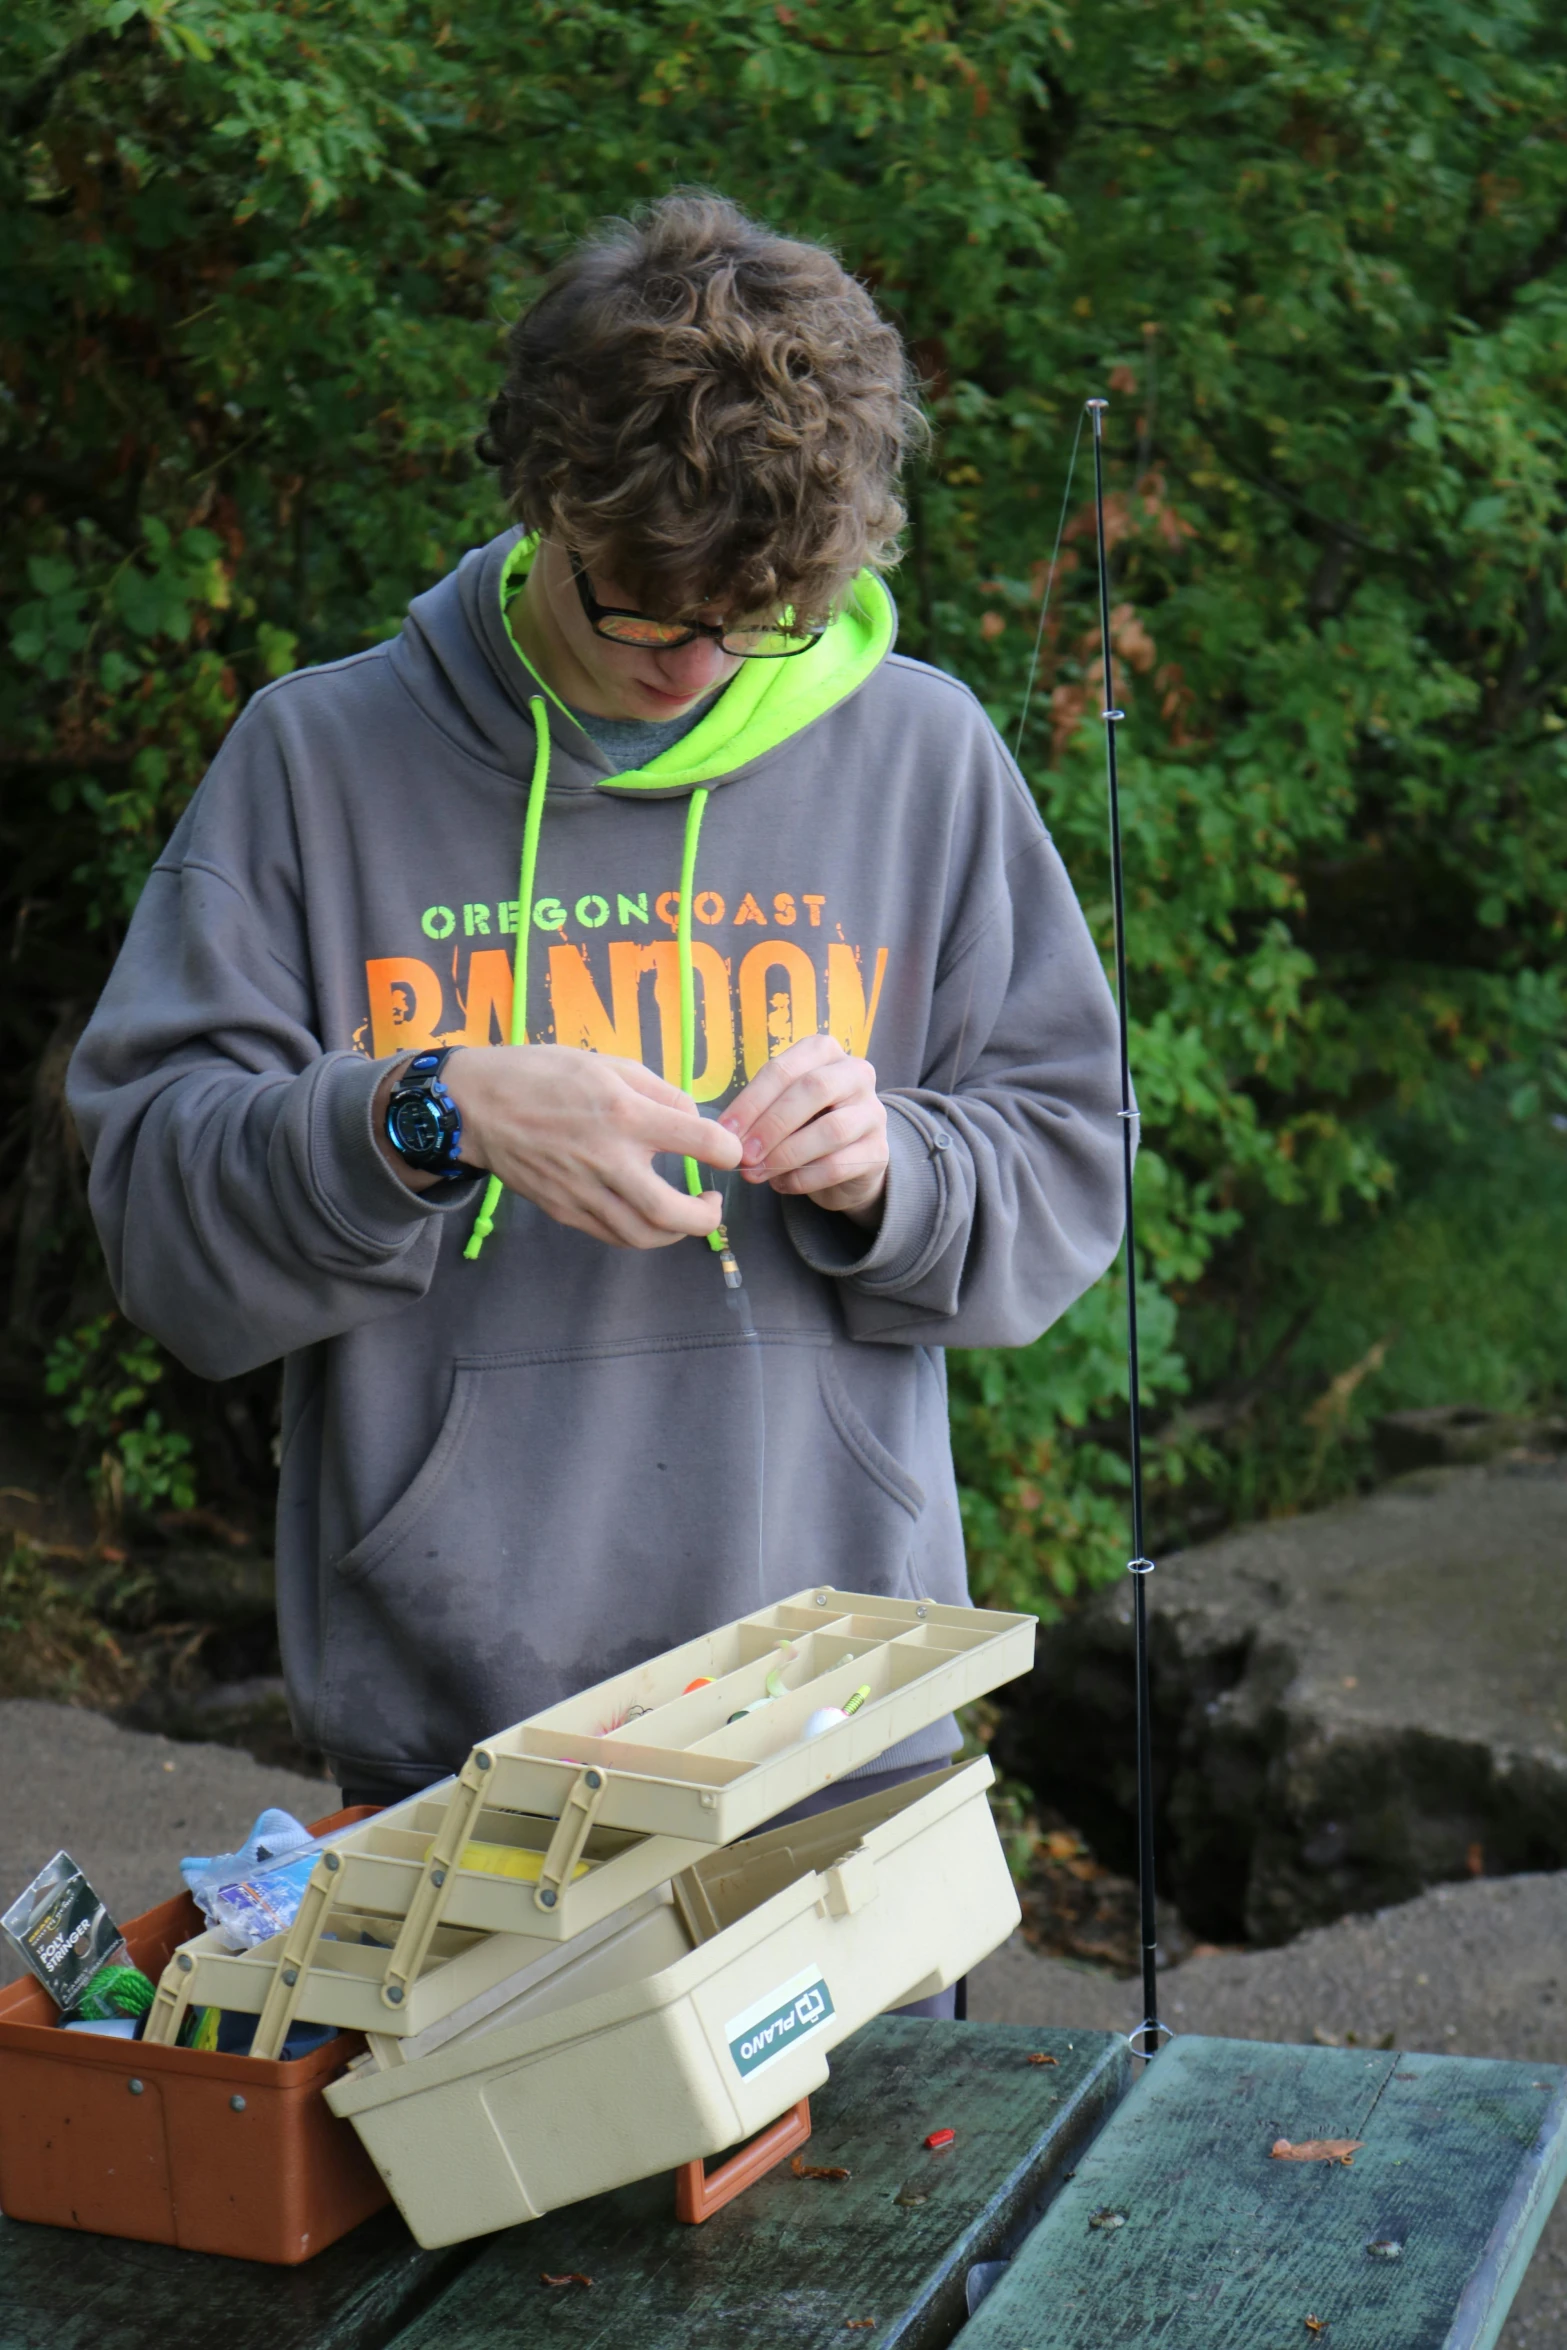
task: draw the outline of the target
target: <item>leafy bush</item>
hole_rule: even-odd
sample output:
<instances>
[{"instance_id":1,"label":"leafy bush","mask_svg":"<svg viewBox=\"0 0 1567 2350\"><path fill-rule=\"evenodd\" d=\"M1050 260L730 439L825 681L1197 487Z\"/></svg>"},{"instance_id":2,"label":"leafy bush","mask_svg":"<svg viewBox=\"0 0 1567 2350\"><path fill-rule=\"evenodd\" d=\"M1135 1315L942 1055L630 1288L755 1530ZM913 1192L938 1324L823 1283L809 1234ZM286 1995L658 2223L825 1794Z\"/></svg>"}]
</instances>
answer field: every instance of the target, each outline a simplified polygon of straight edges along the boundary
<instances>
[{"instance_id":1,"label":"leafy bush","mask_svg":"<svg viewBox=\"0 0 1567 2350\"><path fill-rule=\"evenodd\" d=\"M105 1520L116 1524L125 1505L148 1512L160 1505L182 1511L194 1506L195 1490L191 1472L192 1442L186 1434L166 1427L156 1407L144 1409L151 1390L164 1376L164 1363L156 1343L109 1313L57 1339L49 1351L43 1386L48 1396L63 1399L62 1420L83 1439L83 1450L98 1456L91 1476Z\"/></svg>"},{"instance_id":2,"label":"leafy bush","mask_svg":"<svg viewBox=\"0 0 1567 2350\"><path fill-rule=\"evenodd\" d=\"M1107 945L1097 641L1085 472L1067 499L1062 576L1034 659L1044 573L1083 395L1109 392L1108 484L1129 871L1150 1397L1168 1416L1153 1459L1162 1514L1176 1522L1184 1479L1223 1485L1199 1389L1241 1356L1240 1299L1310 1257L1315 1235L1390 1198L1399 1170L1385 1127L1500 1070L1522 1124L1567 1101L1567 651L1561 549L1567 338L1567 23L1541 0L1410 0L1337 16L1286 0L864 0L444 6L444 0L22 0L0 31L10 269L0 293L0 486L15 551L5 591L13 661L0 680L1 859L17 983L2 1002L12 1074L31 1066L68 1001L89 1002L152 855L248 692L295 661L337 656L388 632L406 600L497 520L469 440L497 374L499 330L591 220L680 180L708 181L779 223L834 242L908 332L940 432L899 582L905 644L966 676L1011 737ZM1049 1604L1124 1556L1116 1296L1108 1283L1034 1351L955 1364L954 1421L979 1590ZM45 1267L29 1326L58 1331L101 1312L65 1195L28 1228ZM181 1472L155 1446L127 1476Z\"/></svg>"}]
</instances>

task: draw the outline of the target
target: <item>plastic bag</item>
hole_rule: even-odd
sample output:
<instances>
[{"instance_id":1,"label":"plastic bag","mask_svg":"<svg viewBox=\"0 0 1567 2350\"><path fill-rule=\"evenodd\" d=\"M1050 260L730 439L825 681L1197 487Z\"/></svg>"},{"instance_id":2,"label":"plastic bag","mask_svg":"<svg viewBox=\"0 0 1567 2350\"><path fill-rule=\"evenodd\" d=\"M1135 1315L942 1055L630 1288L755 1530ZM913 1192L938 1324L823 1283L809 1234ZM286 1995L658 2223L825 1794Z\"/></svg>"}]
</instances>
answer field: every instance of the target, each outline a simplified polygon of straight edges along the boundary
<instances>
[{"instance_id":1,"label":"plastic bag","mask_svg":"<svg viewBox=\"0 0 1567 2350\"><path fill-rule=\"evenodd\" d=\"M189 1856L181 1862L182 1877L201 1909L229 1948L237 1950L258 1945L285 1930L295 1919L318 1855L332 1839L315 1839L291 1814L271 1807L260 1814L243 1846L236 1851L206 1858Z\"/></svg>"}]
</instances>

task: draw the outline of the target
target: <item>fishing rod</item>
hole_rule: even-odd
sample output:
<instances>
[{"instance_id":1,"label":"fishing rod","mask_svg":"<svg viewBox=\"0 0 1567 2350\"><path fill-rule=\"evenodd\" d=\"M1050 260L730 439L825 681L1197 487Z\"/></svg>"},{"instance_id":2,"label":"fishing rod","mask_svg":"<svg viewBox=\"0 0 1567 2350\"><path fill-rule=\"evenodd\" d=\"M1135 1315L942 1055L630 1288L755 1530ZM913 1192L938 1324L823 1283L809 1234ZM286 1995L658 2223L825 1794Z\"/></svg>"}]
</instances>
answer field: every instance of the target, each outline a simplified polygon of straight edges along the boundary
<instances>
[{"instance_id":1,"label":"fishing rod","mask_svg":"<svg viewBox=\"0 0 1567 2350\"><path fill-rule=\"evenodd\" d=\"M1134 1660L1136 1732L1139 1918L1143 2020L1127 2038L1137 2056L1151 2058L1174 2033L1158 2018L1157 1943L1147 1582L1156 1565L1145 1553L1133 1184L1134 1128L1139 1115L1133 1099L1130 1072L1124 882L1115 731L1125 714L1115 705L1103 480L1103 421L1109 402L1097 397L1086 400L1083 410L1092 420L1103 695L1114 928L1127 1301L1127 1342L1133 1555L1127 1566L1134 1579ZM1016 736L1014 758L1019 760L1069 506L1083 424L1079 414Z\"/></svg>"},{"instance_id":2,"label":"fishing rod","mask_svg":"<svg viewBox=\"0 0 1567 2350\"><path fill-rule=\"evenodd\" d=\"M1145 1553L1136 1249L1133 1182L1135 1109L1130 1074L1125 898L1117 761L1117 729L1125 714L1115 703L1103 475L1103 423L1109 402L1092 397L1084 403L1092 421L1096 531L1104 705L1101 712L1105 735L1115 956L1124 1213L1132 1537L1133 1553L1127 1568L1133 1578L1139 1910L1143 2020L1129 2037L1134 2053L1150 2059L1172 2032L1158 2017L1157 1962L1157 1916L1153 1822L1152 1742L1147 1583L1156 1565Z\"/></svg>"}]
</instances>

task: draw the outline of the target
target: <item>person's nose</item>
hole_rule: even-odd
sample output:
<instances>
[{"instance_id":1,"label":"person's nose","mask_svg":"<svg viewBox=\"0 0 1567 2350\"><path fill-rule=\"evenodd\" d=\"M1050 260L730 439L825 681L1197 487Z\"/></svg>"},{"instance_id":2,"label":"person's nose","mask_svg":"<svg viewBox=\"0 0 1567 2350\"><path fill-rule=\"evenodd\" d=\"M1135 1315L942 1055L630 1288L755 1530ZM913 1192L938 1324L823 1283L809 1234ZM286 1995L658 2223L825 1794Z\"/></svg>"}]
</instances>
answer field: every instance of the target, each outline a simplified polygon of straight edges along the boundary
<instances>
[{"instance_id":1,"label":"person's nose","mask_svg":"<svg viewBox=\"0 0 1567 2350\"><path fill-rule=\"evenodd\" d=\"M688 644L659 655L657 666L670 692L696 695L717 683L726 666L726 658L720 646L710 639L697 639Z\"/></svg>"}]
</instances>

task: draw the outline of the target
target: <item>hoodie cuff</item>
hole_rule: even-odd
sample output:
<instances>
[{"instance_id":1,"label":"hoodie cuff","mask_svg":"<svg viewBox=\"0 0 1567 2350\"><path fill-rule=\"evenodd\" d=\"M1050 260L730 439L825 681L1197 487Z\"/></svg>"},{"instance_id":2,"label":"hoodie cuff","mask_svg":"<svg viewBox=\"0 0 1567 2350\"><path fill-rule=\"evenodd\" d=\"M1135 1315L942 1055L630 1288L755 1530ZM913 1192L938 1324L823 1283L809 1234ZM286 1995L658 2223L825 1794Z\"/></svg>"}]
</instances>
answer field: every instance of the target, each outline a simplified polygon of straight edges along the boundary
<instances>
[{"instance_id":1,"label":"hoodie cuff","mask_svg":"<svg viewBox=\"0 0 1567 2350\"><path fill-rule=\"evenodd\" d=\"M372 1118L375 1096L388 1068L407 1056L373 1062L345 1053L327 1056L319 1066L310 1122L310 1174L321 1205L349 1238L361 1246L390 1253L402 1248L428 1219L473 1206L485 1177L480 1171L421 1193L404 1184L379 1147Z\"/></svg>"},{"instance_id":2,"label":"hoodie cuff","mask_svg":"<svg viewBox=\"0 0 1567 2350\"><path fill-rule=\"evenodd\" d=\"M872 1235L841 1213L825 1210L809 1199L785 1196L782 1203L784 1225L797 1254L814 1272L854 1282L863 1289L894 1291L920 1275L940 1250L951 1192L951 1177L947 1163L956 1145L947 1128L912 1105L895 1097L884 1097L888 1114L889 1167L880 1225Z\"/></svg>"}]
</instances>

